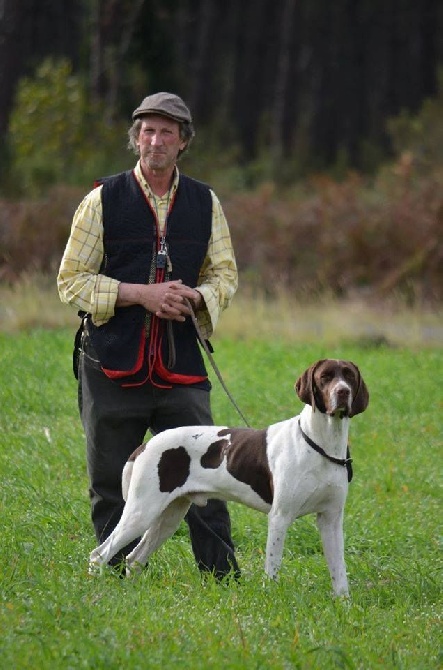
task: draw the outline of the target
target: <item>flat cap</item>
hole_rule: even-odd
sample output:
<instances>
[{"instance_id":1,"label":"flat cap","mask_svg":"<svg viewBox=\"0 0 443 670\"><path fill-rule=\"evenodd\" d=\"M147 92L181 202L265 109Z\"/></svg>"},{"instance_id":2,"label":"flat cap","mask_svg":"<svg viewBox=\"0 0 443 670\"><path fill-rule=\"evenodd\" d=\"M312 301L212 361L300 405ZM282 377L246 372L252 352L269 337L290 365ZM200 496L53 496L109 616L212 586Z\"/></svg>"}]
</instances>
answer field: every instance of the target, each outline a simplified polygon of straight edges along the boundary
<instances>
[{"instance_id":1,"label":"flat cap","mask_svg":"<svg viewBox=\"0 0 443 670\"><path fill-rule=\"evenodd\" d=\"M166 92L159 92L146 97L139 106L134 111L132 115L133 120L146 114L157 114L168 117L180 122L187 122L192 123L192 119L190 111L182 99L178 96L174 94Z\"/></svg>"}]
</instances>

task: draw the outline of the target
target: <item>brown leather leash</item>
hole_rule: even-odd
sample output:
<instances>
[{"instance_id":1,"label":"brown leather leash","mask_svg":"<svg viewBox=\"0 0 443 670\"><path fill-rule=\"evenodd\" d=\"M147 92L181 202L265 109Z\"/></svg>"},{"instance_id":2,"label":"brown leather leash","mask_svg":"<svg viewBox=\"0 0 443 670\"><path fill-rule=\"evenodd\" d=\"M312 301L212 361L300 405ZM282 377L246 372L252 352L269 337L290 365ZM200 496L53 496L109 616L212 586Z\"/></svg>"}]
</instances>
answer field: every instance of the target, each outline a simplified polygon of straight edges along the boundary
<instances>
[{"instance_id":1,"label":"brown leather leash","mask_svg":"<svg viewBox=\"0 0 443 670\"><path fill-rule=\"evenodd\" d=\"M251 427L226 385L223 379L218 367L203 335L200 328L192 306L189 300L185 298L185 303L190 311L190 315L198 336L199 341L204 350L221 385L232 404L248 428Z\"/></svg>"}]
</instances>

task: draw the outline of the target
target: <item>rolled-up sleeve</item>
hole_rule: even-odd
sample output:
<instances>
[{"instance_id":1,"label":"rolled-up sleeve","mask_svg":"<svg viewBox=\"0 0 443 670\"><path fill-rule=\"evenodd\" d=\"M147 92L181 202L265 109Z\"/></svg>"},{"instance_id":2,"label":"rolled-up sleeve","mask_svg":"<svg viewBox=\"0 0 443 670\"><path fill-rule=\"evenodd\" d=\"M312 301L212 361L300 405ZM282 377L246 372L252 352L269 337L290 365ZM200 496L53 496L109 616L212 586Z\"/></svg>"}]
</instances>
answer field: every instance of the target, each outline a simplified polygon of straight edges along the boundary
<instances>
[{"instance_id":1,"label":"rolled-up sleeve","mask_svg":"<svg viewBox=\"0 0 443 670\"><path fill-rule=\"evenodd\" d=\"M107 322L114 314L115 303L117 299L119 282L100 273L104 253L103 246L103 226L102 219L101 186L88 194L83 200L74 214L70 236L66 246L57 277L57 285L60 298L62 302L73 305L78 309L90 313L93 321L98 326Z\"/></svg>"},{"instance_id":2,"label":"rolled-up sleeve","mask_svg":"<svg viewBox=\"0 0 443 670\"><path fill-rule=\"evenodd\" d=\"M222 311L228 307L237 289L238 283L238 276L236 262L229 229L221 204L215 193L211 190L212 202L212 232L208 247L207 256L201 269L197 287L204 299L206 307L197 313L199 325L205 338L209 338L215 329Z\"/></svg>"}]
</instances>

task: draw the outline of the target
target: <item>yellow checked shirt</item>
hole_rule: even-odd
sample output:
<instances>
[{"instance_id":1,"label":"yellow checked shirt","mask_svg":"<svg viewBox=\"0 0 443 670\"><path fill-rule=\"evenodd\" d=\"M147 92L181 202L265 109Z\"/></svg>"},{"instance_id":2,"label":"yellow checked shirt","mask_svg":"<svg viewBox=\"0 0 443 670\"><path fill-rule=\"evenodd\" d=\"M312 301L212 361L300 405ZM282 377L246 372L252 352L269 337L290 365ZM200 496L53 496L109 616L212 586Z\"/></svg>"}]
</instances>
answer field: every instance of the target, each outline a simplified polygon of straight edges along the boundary
<instances>
[{"instance_id":1,"label":"yellow checked shirt","mask_svg":"<svg viewBox=\"0 0 443 670\"><path fill-rule=\"evenodd\" d=\"M61 301L73 305L78 309L90 313L95 325L100 326L107 322L113 315L118 292L119 281L99 273L104 253L101 187L97 187L84 198L75 213L72 224L71 231L61 263L57 279L58 289ZM220 202L215 194L211 189L212 203L212 232L208 247L207 254L200 272L197 286L205 301L206 308L198 311L197 318L204 337L209 338L216 327L220 314L230 303L238 285L237 269L229 229ZM172 186L168 194L162 197L156 196L150 188L142 173L139 160L135 168L135 175L157 215L160 230L162 234L169 204L178 185L179 179L179 172L177 168Z\"/></svg>"}]
</instances>

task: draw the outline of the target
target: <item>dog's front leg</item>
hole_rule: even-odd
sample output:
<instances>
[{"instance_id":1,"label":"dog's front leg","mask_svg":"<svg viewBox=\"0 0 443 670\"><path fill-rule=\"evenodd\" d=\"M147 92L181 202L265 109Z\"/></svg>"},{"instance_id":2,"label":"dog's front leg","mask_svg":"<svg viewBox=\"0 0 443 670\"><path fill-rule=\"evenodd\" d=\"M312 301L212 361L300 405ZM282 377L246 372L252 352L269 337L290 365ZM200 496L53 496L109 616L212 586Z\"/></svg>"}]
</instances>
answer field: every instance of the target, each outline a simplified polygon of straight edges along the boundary
<instances>
[{"instance_id":1,"label":"dog's front leg","mask_svg":"<svg viewBox=\"0 0 443 670\"><path fill-rule=\"evenodd\" d=\"M268 515L268 531L266 551L266 557L265 570L268 576L274 579L276 578L281 564L285 538L291 520L285 516L278 512L274 512L271 510Z\"/></svg>"},{"instance_id":2,"label":"dog's front leg","mask_svg":"<svg viewBox=\"0 0 443 670\"><path fill-rule=\"evenodd\" d=\"M340 596L349 596L348 583L344 558L343 516L343 509L338 511L334 510L317 514L317 524L321 535L324 553L328 566L335 595Z\"/></svg>"}]
</instances>

